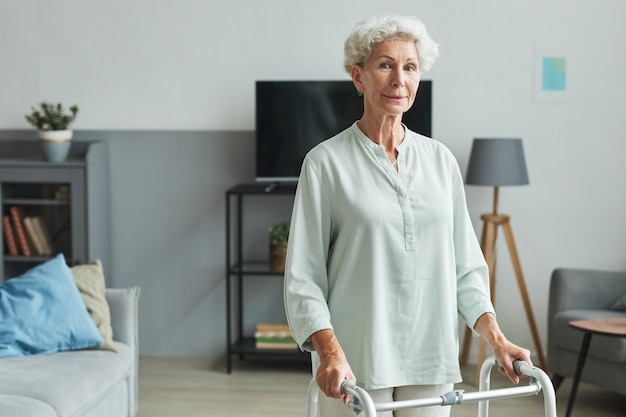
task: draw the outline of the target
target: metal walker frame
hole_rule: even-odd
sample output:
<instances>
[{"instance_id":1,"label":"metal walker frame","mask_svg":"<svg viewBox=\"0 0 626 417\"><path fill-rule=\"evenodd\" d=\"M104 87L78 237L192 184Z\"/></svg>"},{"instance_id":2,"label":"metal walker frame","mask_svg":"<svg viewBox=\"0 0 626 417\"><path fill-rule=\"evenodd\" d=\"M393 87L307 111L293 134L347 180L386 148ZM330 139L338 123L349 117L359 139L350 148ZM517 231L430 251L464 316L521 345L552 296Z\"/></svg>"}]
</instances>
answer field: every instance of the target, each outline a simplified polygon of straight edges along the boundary
<instances>
[{"instance_id":1,"label":"metal walker frame","mask_svg":"<svg viewBox=\"0 0 626 417\"><path fill-rule=\"evenodd\" d=\"M350 381L343 381L341 388L343 395L352 395L351 399L347 406L353 410L357 415L363 412L363 417L375 417L378 411L386 411L433 406L448 406L479 402L478 417L488 417L489 400L530 396L543 390L545 417L557 417L556 410L556 398L552 382L544 371L523 361L515 361L514 366L517 373L521 375L526 375L530 377L530 383L526 386L519 386L490 390L490 377L492 368L498 364L493 356L486 359L481 366L480 375L479 391L473 392L465 392L461 390L454 390L437 397L380 403L375 403L365 389L357 386ZM320 391L314 377L308 386L307 417L317 417L318 399Z\"/></svg>"}]
</instances>

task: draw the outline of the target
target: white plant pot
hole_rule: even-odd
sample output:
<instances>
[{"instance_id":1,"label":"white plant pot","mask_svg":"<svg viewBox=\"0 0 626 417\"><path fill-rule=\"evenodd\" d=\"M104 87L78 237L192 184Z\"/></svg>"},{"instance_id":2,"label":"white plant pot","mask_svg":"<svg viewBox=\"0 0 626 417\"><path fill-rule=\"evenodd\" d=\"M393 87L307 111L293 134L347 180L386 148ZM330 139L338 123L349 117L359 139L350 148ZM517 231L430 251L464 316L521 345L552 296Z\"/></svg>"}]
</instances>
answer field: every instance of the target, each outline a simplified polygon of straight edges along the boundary
<instances>
[{"instance_id":1,"label":"white plant pot","mask_svg":"<svg viewBox=\"0 0 626 417\"><path fill-rule=\"evenodd\" d=\"M71 146L71 142L73 134L73 130L59 130L57 131L38 131L38 138L41 144L44 157L47 161L54 162L63 162L67 158Z\"/></svg>"}]
</instances>

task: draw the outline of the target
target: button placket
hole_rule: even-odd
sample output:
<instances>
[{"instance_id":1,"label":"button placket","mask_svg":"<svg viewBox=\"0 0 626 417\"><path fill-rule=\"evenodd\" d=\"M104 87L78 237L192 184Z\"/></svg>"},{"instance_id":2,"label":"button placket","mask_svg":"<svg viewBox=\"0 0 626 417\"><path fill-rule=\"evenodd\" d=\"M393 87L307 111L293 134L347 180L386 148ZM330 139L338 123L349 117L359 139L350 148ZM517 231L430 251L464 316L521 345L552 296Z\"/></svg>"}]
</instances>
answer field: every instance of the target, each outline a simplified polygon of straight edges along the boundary
<instances>
[{"instance_id":1,"label":"button placket","mask_svg":"<svg viewBox=\"0 0 626 417\"><path fill-rule=\"evenodd\" d=\"M413 211L411 205L411 200L406 188L400 179L396 177L395 182L395 188L403 217L404 229L405 250L410 251L416 251L416 241Z\"/></svg>"}]
</instances>

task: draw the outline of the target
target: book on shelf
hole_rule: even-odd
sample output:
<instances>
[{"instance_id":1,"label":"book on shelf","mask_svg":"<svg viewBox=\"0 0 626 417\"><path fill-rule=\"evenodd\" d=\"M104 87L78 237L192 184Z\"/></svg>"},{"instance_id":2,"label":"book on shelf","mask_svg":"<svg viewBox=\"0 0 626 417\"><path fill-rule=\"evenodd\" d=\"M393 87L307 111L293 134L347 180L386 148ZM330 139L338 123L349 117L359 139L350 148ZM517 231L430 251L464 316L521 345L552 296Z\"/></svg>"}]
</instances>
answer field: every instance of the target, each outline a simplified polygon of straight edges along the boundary
<instances>
[{"instance_id":1,"label":"book on shelf","mask_svg":"<svg viewBox=\"0 0 626 417\"><path fill-rule=\"evenodd\" d=\"M299 346L296 342L286 342L282 341L276 342L272 342L257 340L255 345L257 349L278 350L297 350Z\"/></svg>"},{"instance_id":2,"label":"book on shelf","mask_svg":"<svg viewBox=\"0 0 626 417\"><path fill-rule=\"evenodd\" d=\"M259 332L286 332L290 333L290 330L288 324L278 323L258 323L256 326L256 331Z\"/></svg>"},{"instance_id":3,"label":"book on shelf","mask_svg":"<svg viewBox=\"0 0 626 417\"><path fill-rule=\"evenodd\" d=\"M37 255L42 255L42 247L40 242L38 238L35 233L33 224L30 217L23 217L23 226L29 242L29 246L34 250L32 252Z\"/></svg>"},{"instance_id":4,"label":"book on shelf","mask_svg":"<svg viewBox=\"0 0 626 417\"><path fill-rule=\"evenodd\" d=\"M33 240L38 255L43 256L53 256L53 251L49 233L46 224L41 216L27 216L24 220L25 227L31 236L31 240Z\"/></svg>"},{"instance_id":5,"label":"book on shelf","mask_svg":"<svg viewBox=\"0 0 626 417\"><path fill-rule=\"evenodd\" d=\"M36 216L34 220L36 229L38 234L42 237L47 256L52 256L55 254L50 232L48 227L44 220L41 216Z\"/></svg>"},{"instance_id":6,"label":"book on shelf","mask_svg":"<svg viewBox=\"0 0 626 417\"><path fill-rule=\"evenodd\" d=\"M49 256L53 255L52 247L47 229L41 216L26 216L23 221L25 229L31 242L36 254L40 256Z\"/></svg>"},{"instance_id":7,"label":"book on shelf","mask_svg":"<svg viewBox=\"0 0 626 417\"><path fill-rule=\"evenodd\" d=\"M255 340L255 345L257 349L289 350L295 350L299 348L299 346L293 338L287 324L278 324L260 323L256 325Z\"/></svg>"},{"instance_id":8,"label":"book on shelf","mask_svg":"<svg viewBox=\"0 0 626 417\"><path fill-rule=\"evenodd\" d=\"M7 248L7 253L11 256L18 256L18 249L15 236L11 222L11 219L9 215L3 215L2 222L3 232Z\"/></svg>"},{"instance_id":9,"label":"book on shelf","mask_svg":"<svg viewBox=\"0 0 626 417\"><path fill-rule=\"evenodd\" d=\"M21 255L27 256L31 256L32 253L25 230L24 231L23 221L25 214L24 208L20 206L11 206L9 209L9 213L12 221L13 229L15 233L18 248Z\"/></svg>"}]
</instances>

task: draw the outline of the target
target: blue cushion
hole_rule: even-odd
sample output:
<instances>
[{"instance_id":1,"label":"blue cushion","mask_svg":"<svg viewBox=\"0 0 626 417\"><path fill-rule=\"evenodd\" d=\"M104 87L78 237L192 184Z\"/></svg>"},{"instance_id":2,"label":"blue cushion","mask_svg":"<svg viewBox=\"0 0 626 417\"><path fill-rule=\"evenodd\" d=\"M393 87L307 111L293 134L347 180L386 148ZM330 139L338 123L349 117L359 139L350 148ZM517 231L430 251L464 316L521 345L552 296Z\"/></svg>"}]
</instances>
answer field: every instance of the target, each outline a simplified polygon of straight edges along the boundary
<instances>
[{"instance_id":1,"label":"blue cushion","mask_svg":"<svg viewBox=\"0 0 626 417\"><path fill-rule=\"evenodd\" d=\"M59 254L54 258L29 270L21 276L13 278L0 285L0 358L87 348L102 345L103 341L96 326L90 316L77 288L63 255Z\"/></svg>"}]
</instances>

